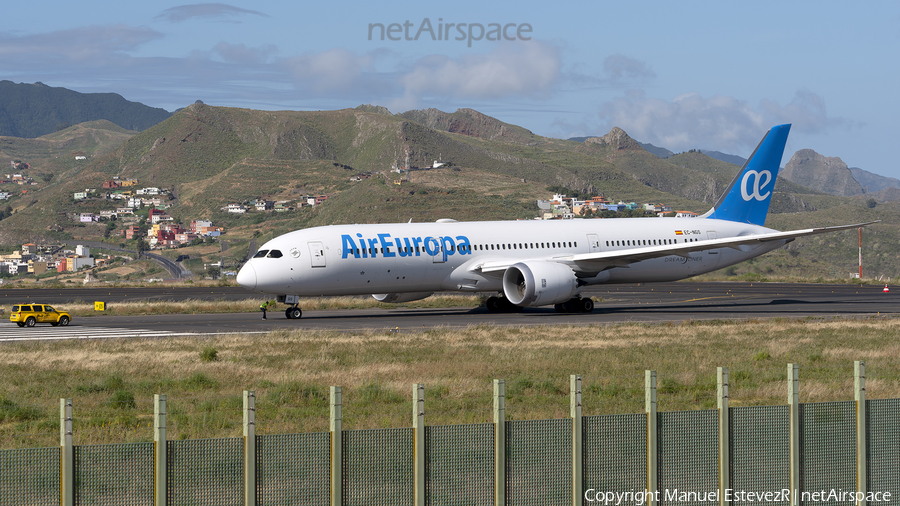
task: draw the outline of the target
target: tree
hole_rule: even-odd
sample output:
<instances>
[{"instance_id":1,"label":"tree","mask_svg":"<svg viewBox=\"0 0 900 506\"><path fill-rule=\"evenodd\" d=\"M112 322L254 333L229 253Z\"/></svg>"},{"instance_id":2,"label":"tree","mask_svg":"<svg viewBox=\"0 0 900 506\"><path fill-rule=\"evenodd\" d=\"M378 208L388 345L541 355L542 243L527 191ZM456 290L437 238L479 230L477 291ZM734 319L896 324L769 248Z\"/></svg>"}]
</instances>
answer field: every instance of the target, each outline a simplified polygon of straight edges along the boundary
<instances>
[{"instance_id":1,"label":"tree","mask_svg":"<svg viewBox=\"0 0 900 506\"><path fill-rule=\"evenodd\" d=\"M873 198L869 198L866 202L867 207L871 209L871 208L875 208L877 205L877 201Z\"/></svg>"}]
</instances>

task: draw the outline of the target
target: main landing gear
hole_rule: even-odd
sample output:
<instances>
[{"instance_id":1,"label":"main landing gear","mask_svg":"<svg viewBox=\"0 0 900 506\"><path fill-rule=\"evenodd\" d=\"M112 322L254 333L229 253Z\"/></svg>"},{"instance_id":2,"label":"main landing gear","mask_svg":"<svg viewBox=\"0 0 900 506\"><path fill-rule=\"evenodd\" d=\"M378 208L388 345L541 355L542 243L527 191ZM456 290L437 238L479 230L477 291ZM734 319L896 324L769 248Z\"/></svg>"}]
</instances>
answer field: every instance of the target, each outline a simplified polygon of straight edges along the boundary
<instances>
[{"instance_id":1,"label":"main landing gear","mask_svg":"<svg viewBox=\"0 0 900 506\"><path fill-rule=\"evenodd\" d=\"M515 313L520 312L525 308L513 304L505 297L499 297L493 296L488 298L485 304L489 312L506 313Z\"/></svg>"},{"instance_id":2,"label":"main landing gear","mask_svg":"<svg viewBox=\"0 0 900 506\"><path fill-rule=\"evenodd\" d=\"M285 311L285 316L289 319L300 319L302 316L302 310L297 306L288 307Z\"/></svg>"},{"instance_id":3,"label":"main landing gear","mask_svg":"<svg viewBox=\"0 0 900 506\"><path fill-rule=\"evenodd\" d=\"M575 297L563 303L555 304L554 307L558 313L591 313L594 308L594 301L590 298ZM505 297L492 296L488 298L485 304L489 312L502 313L515 313L520 312L525 308L513 304Z\"/></svg>"},{"instance_id":4,"label":"main landing gear","mask_svg":"<svg viewBox=\"0 0 900 506\"><path fill-rule=\"evenodd\" d=\"M558 313L591 313L594 308L594 304L591 298L585 298L577 297L563 303L555 304L554 307Z\"/></svg>"}]
</instances>

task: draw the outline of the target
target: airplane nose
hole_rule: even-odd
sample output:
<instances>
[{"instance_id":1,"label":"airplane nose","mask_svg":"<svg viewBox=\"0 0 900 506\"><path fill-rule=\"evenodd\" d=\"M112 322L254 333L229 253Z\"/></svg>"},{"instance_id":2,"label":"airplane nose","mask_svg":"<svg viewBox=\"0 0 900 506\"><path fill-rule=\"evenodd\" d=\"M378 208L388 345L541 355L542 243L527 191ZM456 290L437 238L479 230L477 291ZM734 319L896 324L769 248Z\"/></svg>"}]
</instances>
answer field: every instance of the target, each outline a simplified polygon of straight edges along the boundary
<instances>
[{"instance_id":1,"label":"airplane nose","mask_svg":"<svg viewBox=\"0 0 900 506\"><path fill-rule=\"evenodd\" d=\"M255 270L252 265L246 264L241 269L236 276L236 280L241 286L250 290L254 290L257 285L257 276Z\"/></svg>"}]
</instances>

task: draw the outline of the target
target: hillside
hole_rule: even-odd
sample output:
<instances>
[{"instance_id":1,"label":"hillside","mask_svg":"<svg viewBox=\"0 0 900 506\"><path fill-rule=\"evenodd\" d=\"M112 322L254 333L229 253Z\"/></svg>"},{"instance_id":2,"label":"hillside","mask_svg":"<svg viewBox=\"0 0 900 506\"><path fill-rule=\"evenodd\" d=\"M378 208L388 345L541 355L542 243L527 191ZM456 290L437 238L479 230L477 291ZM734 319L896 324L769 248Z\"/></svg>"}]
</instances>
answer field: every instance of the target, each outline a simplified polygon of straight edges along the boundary
<instances>
[{"instance_id":1,"label":"hillside","mask_svg":"<svg viewBox=\"0 0 900 506\"><path fill-rule=\"evenodd\" d=\"M47 86L41 83L27 84L0 80L0 136L10 136L26 138L34 138L55 132L76 124L97 120L107 120L124 129L141 131L168 118L171 114L163 109L150 107L136 102L132 102L115 93L81 93L63 88Z\"/></svg>"},{"instance_id":2,"label":"hillside","mask_svg":"<svg viewBox=\"0 0 900 506\"><path fill-rule=\"evenodd\" d=\"M829 194L841 196L849 196L860 195L864 193L863 189L853 176L847 165L839 157L826 157L810 149L803 149L796 152L780 173L782 177L798 184Z\"/></svg>"},{"instance_id":3,"label":"hillside","mask_svg":"<svg viewBox=\"0 0 900 506\"><path fill-rule=\"evenodd\" d=\"M709 210L740 168L693 150L662 160L617 128L605 135L580 142L543 137L469 109L448 113L432 109L393 115L383 108L368 106L335 111L262 111L207 106L198 102L140 133L124 131L106 122L81 125L36 140L0 138L3 156L47 161L41 166L50 179L8 201L16 213L0 222L0 245L66 239L101 240L106 228L102 223L79 224L72 220L73 213L98 212L116 204L99 198L75 202L71 193L97 187L112 177L139 179L141 185L173 189L169 214L184 223L204 217L227 229L222 249L174 250L171 255L196 254L208 260L222 256L239 262L253 244L295 228L330 224L423 221L450 218L464 220L533 218L538 212L534 201L560 189L583 194L602 193L616 201L657 202L700 213ZM870 209L862 198L837 198L781 178L777 180L769 224L781 229L882 219L886 221L871 229L886 238L899 236L900 206L889 202ZM220 210L224 205L256 199L287 200L324 193L330 197L324 205L283 213L230 214ZM852 272L853 252L825 239L799 240L789 246L793 251L817 253L811 256L824 265L812 271ZM884 248L870 263L896 272L890 252ZM411 168L408 182L390 171L392 165L402 166L408 150ZM78 162L71 155L77 150L88 154L87 160ZM448 165L431 169L432 162L440 159Z\"/></svg>"},{"instance_id":4,"label":"hillside","mask_svg":"<svg viewBox=\"0 0 900 506\"><path fill-rule=\"evenodd\" d=\"M879 192L891 188L900 189L900 181L896 178L882 176L856 167L849 168L854 179L865 189L866 193L875 192Z\"/></svg>"}]
</instances>

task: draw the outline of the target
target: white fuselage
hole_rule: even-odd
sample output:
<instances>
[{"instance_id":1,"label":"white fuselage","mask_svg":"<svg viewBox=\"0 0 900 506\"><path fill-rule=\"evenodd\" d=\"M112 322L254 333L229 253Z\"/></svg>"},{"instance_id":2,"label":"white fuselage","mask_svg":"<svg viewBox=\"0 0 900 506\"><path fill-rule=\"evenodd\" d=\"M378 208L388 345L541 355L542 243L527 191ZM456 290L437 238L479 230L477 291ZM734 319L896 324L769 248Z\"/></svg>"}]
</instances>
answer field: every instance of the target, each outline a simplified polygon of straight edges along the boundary
<instances>
[{"instance_id":1,"label":"white fuselage","mask_svg":"<svg viewBox=\"0 0 900 506\"><path fill-rule=\"evenodd\" d=\"M487 262L499 262L560 259L577 254L603 252L767 233L774 231L760 226L723 220L696 218L635 218L623 219L411 223L325 226L295 231L267 241L239 273L238 282L244 286L263 293L309 296L358 295L364 294L447 291L485 292L502 290L502 272L482 272L476 267ZM662 257L591 272L584 264L569 264L584 284L669 281L682 279L729 266L763 254L783 245L785 240Z\"/></svg>"}]
</instances>

